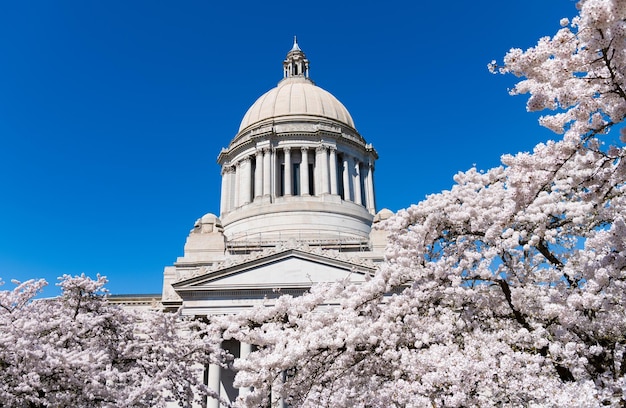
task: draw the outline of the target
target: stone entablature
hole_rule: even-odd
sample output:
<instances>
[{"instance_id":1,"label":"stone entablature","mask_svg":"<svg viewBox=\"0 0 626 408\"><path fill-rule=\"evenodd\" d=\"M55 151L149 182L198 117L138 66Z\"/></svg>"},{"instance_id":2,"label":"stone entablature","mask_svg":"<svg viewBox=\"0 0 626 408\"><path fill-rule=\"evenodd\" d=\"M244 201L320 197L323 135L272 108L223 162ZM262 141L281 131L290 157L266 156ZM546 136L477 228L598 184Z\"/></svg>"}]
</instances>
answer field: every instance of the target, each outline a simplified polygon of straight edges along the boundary
<instances>
[{"instance_id":1,"label":"stone entablature","mask_svg":"<svg viewBox=\"0 0 626 408\"><path fill-rule=\"evenodd\" d=\"M123 295L108 295L107 300L110 304L119 306L125 308L139 310L162 310L163 306L161 302L162 298L162 294L127 294Z\"/></svg>"}]
</instances>

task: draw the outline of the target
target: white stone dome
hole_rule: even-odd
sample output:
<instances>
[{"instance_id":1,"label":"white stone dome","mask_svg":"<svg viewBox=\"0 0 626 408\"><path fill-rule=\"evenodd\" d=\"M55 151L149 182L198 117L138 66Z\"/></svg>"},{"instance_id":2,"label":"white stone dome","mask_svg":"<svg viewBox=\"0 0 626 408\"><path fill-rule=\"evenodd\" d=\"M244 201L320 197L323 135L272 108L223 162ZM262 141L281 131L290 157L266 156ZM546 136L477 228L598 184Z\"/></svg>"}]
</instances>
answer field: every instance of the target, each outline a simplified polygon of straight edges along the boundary
<instances>
[{"instance_id":1,"label":"white stone dome","mask_svg":"<svg viewBox=\"0 0 626 408\"><path fill-rule=\"evenodd\" d=\"M354 128L353 119L343 104L329 92L317 86L307 78L299 77L289 77L284 79L274 88L262 95L248 110L244 116L239 128L239 132L255 124L268 119L278 119L296 116L308 116L332 119Z\"/></svg>"},{"instance_id":2,"label":"white stone dome","mask_svg":"<svg viewBox=\"0 0 626 408\"><path fill-rule=\"evenodd\" d=\"M344 105L328 92L309 79L309 62L295 40L283 63L283 78L276 87L259 97L244 115L237 134L230 144L219 153L218 162L222 167L222 185L220 218L227 244L247 252L247 244L261 241L264 245L293 239L343 248L353 246L357 249L368 245L375 205L373 174L377 153L356 131L352 117Z\"/></svg>"}]
</instances>

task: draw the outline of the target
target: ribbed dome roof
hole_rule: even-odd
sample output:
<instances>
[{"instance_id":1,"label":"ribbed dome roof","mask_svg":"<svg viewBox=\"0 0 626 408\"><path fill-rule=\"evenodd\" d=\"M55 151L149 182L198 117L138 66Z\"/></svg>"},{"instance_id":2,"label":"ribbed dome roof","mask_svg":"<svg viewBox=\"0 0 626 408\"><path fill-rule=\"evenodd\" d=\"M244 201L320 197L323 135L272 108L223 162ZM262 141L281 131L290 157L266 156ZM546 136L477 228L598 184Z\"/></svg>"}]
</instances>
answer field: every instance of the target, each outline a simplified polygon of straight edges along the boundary
<instances>
[{"instance_id":1,"label":"ribbed dome roof","mask_svg":"<svg viewBox=\"0 0 626 408\"><path fill-rule=\"evenodd\" d=\"M354 122L345 106L330 93L316 85L306 77L289 77L284 79L274 88L264 94L248 109L239 127L239 132L249 126L267 119L298 115L315 116L333 119L354 128Z\"/></svg>"}]
</instances>

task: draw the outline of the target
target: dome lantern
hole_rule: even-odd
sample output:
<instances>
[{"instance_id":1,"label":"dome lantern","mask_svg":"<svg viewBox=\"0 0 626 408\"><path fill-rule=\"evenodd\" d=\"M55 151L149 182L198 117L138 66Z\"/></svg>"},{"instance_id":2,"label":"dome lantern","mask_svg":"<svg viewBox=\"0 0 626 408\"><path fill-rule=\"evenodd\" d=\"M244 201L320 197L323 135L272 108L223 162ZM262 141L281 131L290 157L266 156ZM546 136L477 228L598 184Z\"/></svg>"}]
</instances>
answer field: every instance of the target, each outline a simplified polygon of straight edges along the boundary
<instances>
[{"instance_id":1,"label":"dome lantern","mask_svg":"<svg viewBox=\"0 0 626 408\"><path fill-rule=\"evenodd\" d=\"M300 48L297 42L297 38L298 37L294 36L294 43L292 49L288 53L285 60L283 62L284 74L284 78L299 77L309 78L309 62L304 53Z\"/></svg>"}]
</instances>

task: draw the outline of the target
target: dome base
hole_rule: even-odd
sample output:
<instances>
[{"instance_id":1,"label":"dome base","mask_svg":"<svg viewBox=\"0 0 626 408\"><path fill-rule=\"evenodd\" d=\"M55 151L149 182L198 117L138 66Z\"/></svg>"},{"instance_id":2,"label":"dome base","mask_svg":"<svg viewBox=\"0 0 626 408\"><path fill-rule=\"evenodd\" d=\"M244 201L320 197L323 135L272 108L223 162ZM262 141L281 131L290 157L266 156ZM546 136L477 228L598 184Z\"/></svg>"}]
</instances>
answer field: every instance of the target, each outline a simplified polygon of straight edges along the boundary
<instances>
[{"instance_id":1,"label":"dome base","mask_svg":"<svg viewBox=\"0 0 626 408\"><path fill-rule=\"evenodd\" d=\"M237 242L246 243L256 243L261 246L271 246L278 242L285 242L291 240L308 243L314 245L360 245L364 242L368 242L373 217L364 207L351 202L341 200L339 196L326 195L318 197L289 196L277 198L275 202L269 205L263 200L243 206L232 212L222 216L222 221L227 242L231 245Z\"/></svg>"}]
</instances>

